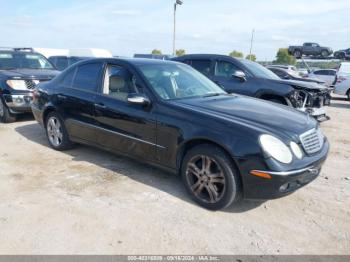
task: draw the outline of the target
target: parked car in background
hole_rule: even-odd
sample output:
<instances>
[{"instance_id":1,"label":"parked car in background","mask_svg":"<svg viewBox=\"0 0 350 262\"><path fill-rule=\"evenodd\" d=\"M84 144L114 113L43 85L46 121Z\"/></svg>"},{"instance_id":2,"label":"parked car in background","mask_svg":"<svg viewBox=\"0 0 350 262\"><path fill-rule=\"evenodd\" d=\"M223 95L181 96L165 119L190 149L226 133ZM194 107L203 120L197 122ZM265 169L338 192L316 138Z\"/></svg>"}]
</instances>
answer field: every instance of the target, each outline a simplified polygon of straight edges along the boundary
<instances>
[{"instance_id":1,"label":"parked car in background","mask_svg":"<svg viewBox=\"0 0 350 262\"><path fill-rule=\"evenodd\" d=\"M91 58L103 58L101 57L109 58L113 57L112 53L106 49L90 48L63 49L41 48L35 48L35 50L43 55L50 60L50 61L58 70L62 71L71 65L79 61L84 60Z\"/></svg>"},{"instance_id":2,"label":"parked car in background","mask_svg":"<svg viewBox=\"0 0 350 262\"><path fill-rule=\"evenodd\" d=\"M282 79L288 80L292 80L310 82L317 83L323 85L327 84L326 83L326 82L322 80L315 77L313 78L309 78L301 77L299 73L296 71L289 70L281 68L267 66L268 69L274 73L279 77Z\"/></svg>"},{"instance_id":3,"label":"parked car in background","mask_svg":"<svg viewBox=\"0 0 350 262\"><path fill-rule=\"evenodd\" d=\"M71 56L73 57L65 56L52 56L47 59L60 71L61 71L65 70L68 67L80 61L89 59L92 57L81 57Z\"/></svg>"},{"instance_id":4,"label":"parked car in background","mask_svg":"<svg viewBox=\"0 0 350 262\"><path fill-rule=\"evenodd\" d=\"M309 74L308 73L308 78L317 78L322 80L325 81L326 85L329 86L333 86L335 82L336 78L337 70L333 69L322 69L313 71Z\"/></svg>"},{"instance_id":5,"label":"parked car in background","mask_svg":"<svg viewBox=\"0 0 350 262\"><path fill-rule=\"evenodd\" d=\"M329 56L333 53L333 50L329 47L323 47L316 43L305 43L301 46L289 46L288 51L289 53L297 58L301 58L303 55L308 56L313 56L317 57L319 56L325 58Z\"/></svg>"},{"instance_id":6,"label":"parked car in background","mask_svg":"<svg viewBox=\"0 0 350 262\"><path fill-rule=\"evenodd\" d=\"M259 64L245 59L237 59L229 56L217 55L198 54L196 55L187 55L175 58L172 60L182 62L190 65L205 75L224 89L229 93L236 93L254 97L293 107L301 111L306 112L313 116L320 121L329 119L326 115L325 106L330 104L330 94L331 90L325 86L314 83L310 83L301 81L287 80L280 79L276 74Z\"/></svg>"},{"instance_id":7,"label":"parked car in background","mask_svg":"<svg viewBox=\"0 0 350 262\"><path fill-rule=\"evenodd\" d=\"M289 72L294 72L298 73L298 69L294 66L290 65L285 65L276 64L272 65L269 65L265 67L274 68L279 68L287 70Z\"/></svg>"},{"instance_id":8,"label":"parked car in background","mask_svg":"<svg viewBox=\"0 0 350 262\"><path fill-rule=\"evenodd\" d=\"M334 93L341 95L347 96L348 100L350 100L350 63L348 62L342 62L340 66L337 73L335 87Z\"/></svg>"},{"instance_id":9,"label":"parked car in background","mask_svg":"<svg viewBox=\"0 0 350 262\"><path fill-rule=\"evenodd\" d=\"M33 98L33 90L38 83L48 81L55 77L59 72L55 70L54 66L43 56L41 54L34 52L32 48L0 48L0 122L8 123L16 121L16 117L18 114L31 112L30 104Z\"/></svg>"},{"instance_id":10,"label":"parked car in background","mask_svg":"<svg viewBox=\"0 0 350 262\"><path fill-rule=\"evenodd\" d=\"M334 53L334 57L340 59L345 60L350 59L350 48L346 49L337 51Z\"/></svg>"},{"instance_id":11,"label":"parked car in background","mask_svg":"<svg viewBox=\"0 0 350 262\"><path fill-rule=\"evenodd\" d=\"M185 186L192 198L203 207L214 210L225 208L242 198L267 199L285 196L307 184L318 176L329 151L329 143L319 128L317 122L305 114L287 107L239 95L230 95L194 69L181 63L148 59L94 59L75 64L49 83L43 83L37 87L32 109L36 119L45 128L49 144L56 150L64 150L70 148L74 142L96 146L111 151L126 155L181 175Z\"/></svg>"}]
</instances>

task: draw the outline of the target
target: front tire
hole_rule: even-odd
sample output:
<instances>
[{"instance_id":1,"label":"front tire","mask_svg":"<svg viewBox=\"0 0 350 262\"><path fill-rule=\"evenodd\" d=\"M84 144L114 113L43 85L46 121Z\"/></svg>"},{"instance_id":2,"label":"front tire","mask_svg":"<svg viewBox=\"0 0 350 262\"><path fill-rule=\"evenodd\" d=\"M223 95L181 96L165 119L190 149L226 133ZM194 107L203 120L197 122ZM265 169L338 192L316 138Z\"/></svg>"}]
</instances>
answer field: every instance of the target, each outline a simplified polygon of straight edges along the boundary
<instances>
[{"instance_id":1,"label":"front tire","mask_svg":"<svg viewBox=\"0 0 350 262\"><path fill-rule=\"evenodd\" d=\"M2 97L0 97L0 122L7 123L11 123L16 121L16 116L12 114L11 114L9 110L5 104L2 99Z\"/></svg>"},{"instance_id":2,"label":"front tire","mask_svg":"<svg viewBox=\"0 0 350 262\"><path fill-rule=\"evenodd\" d=\"M323 58L327 58L329 56L329 52L327 50L323 50L321 53L321 55Z\"/></svg>"},{"instance_id":3,"label":"front tire","mask_svg":"<svg viewBox=\"0 0 350 262\"><path fill-rule=\"evenodd\" d=\"M225 208L238 201L241 195L241 186L240 177L237 169L228 155L219 147L207 144L202 144L191 149L187 152L182 162L181 175L186 189L196 203L205 208L212 210L217 210Z\"/></svg>"},{"instance_id":4,"label":"front tire","mask_svg":"<svg viewBox=\"0 0 350 262\"><path fill-rule=\"evenodd\" d=\"M59 114L55 112L50 112L46 118L45 124L47 137L50 145L53 149L60 151L66 150L71 148L72 147L72 143L69 138L68 133L65 127L64 122Z\"/></svg>"}]
</instances>

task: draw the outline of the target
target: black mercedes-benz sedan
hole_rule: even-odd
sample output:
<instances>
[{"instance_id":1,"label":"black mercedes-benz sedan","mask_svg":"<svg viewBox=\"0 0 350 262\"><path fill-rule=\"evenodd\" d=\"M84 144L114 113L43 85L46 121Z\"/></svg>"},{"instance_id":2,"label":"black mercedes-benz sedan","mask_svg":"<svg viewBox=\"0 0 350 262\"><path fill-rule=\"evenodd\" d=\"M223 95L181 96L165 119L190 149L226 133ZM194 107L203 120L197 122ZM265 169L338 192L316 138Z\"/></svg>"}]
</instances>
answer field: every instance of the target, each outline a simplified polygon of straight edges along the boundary
<instances>
[{"instance_id":1,"label":"black mercedes-benz sedan","mask_svg":"<svg viewBox=\"0 0 350 262\"><path fill-rule=\"evenodd\" d=\"M126 155L181 175L186 188L195 201L206 208L214 210L225 208L242 198L259 199L269 199L284 196L307 184L317 177L328 154L329 144L315 120L305 113L277 104L239 95L228 94L206 77L189 66L178 62L152 60L148 59L94 59L80 62L67 69L50 82L39 84L34 93L32 108L35 117L45 128L49 144L56 150L65 150L70 148L73 143L81 143L99 147L106 150Z\"/></svg>"}]
</instances>

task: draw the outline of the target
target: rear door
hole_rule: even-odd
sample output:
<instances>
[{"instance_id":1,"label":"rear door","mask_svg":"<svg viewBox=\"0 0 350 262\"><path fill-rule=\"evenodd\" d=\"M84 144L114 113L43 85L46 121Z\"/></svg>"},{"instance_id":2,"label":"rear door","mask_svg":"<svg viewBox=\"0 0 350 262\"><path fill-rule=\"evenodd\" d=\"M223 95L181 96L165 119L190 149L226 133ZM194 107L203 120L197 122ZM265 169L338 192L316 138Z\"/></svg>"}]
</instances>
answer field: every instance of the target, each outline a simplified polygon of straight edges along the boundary
<instances>
[{"instance_id":1,"label":"rear door","mask_svg":"<svg viewBox=\"0 0 350 262\"><path fill-rule=\"evenodd\" d=\"M95 108L96 120L98 125L97 132L97 142L103 147L145 160L155 161L156 147L156 118L152 106L148 107L128 103L127 98L129 94L141 93L149 97L151 96L144 87L141 82L136 73L126 65L113 63L105 65L102 87L96 97L95 102Z\"/></svg>"},{"instance_id":2,"label":"rear door","mask_svg":"<svg viewBox=\"0 0 350 262\"><path fill-rule=\"evenodd\" d=\"M61 113L64 117L67 130L70 136L91 142L95 142L96 138L95 133L95 128L96 124L94 102L95 104L96 93L100 86L101 75L103 66L103 62L96 62L81 65L72 69L70 72L68 72L62 82L62 87L57 95L57 100Z\"/></svg>"}]
</instances>

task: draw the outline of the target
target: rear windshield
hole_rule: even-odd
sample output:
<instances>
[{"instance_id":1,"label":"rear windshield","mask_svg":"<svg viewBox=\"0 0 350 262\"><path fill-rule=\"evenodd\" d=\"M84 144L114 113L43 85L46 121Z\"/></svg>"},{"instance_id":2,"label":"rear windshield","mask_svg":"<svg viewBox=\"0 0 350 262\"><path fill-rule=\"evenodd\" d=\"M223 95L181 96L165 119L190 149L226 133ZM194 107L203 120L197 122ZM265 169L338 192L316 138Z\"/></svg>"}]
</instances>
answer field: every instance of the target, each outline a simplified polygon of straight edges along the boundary
<instances>
[{"instance_id":1,"label":"rear windshield","mask_svg":"<svg viewBox=\"0 0 350 262\"><path fill-rule=\"evenodd\" d=\"M0 70L21 69L54 69L54 68L48 60L43 56L39 54L25 53L0 53Z\"/></svg>"}]
</instances>

